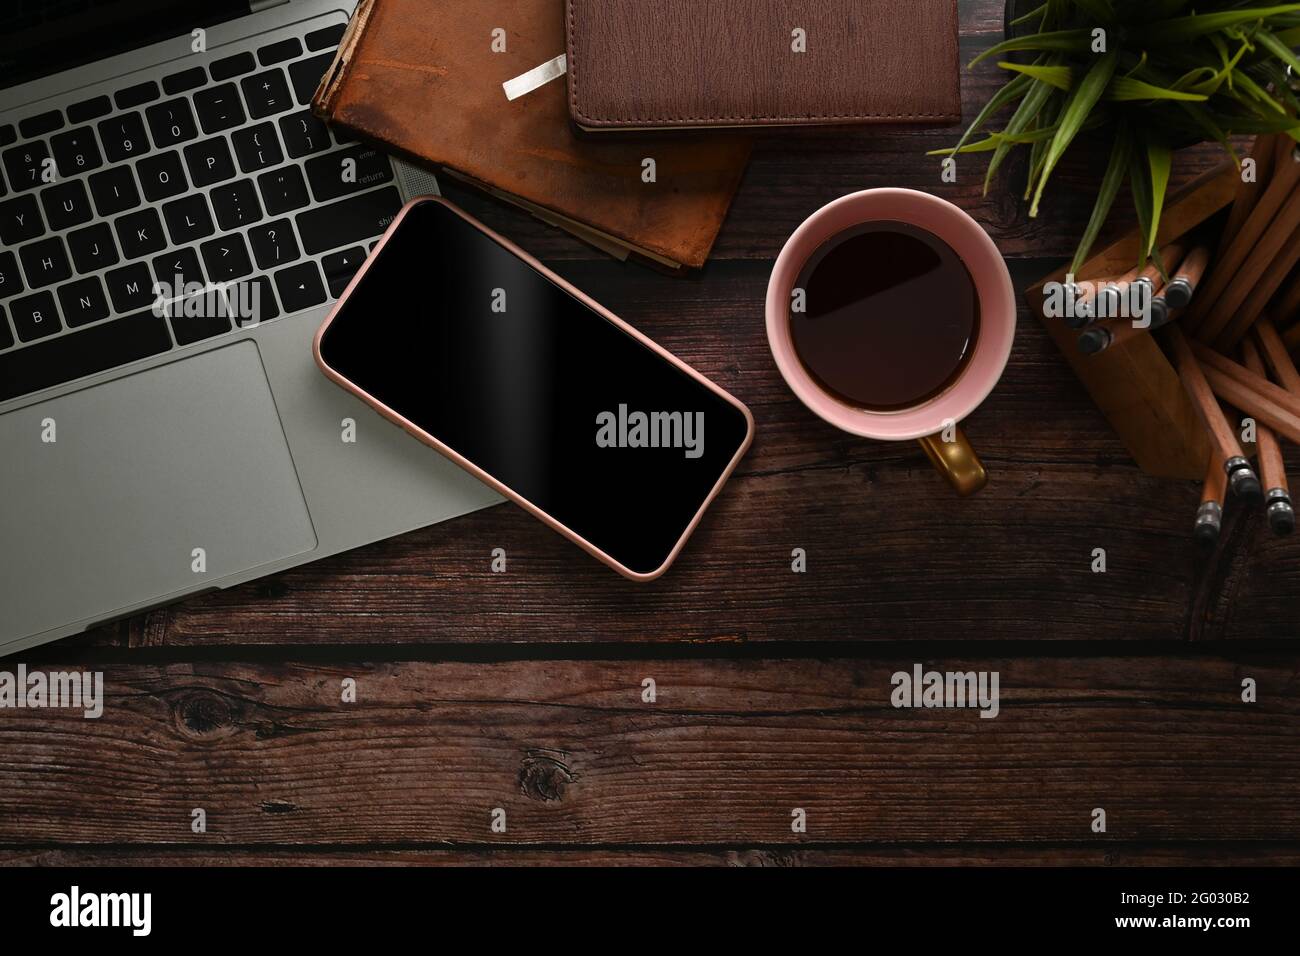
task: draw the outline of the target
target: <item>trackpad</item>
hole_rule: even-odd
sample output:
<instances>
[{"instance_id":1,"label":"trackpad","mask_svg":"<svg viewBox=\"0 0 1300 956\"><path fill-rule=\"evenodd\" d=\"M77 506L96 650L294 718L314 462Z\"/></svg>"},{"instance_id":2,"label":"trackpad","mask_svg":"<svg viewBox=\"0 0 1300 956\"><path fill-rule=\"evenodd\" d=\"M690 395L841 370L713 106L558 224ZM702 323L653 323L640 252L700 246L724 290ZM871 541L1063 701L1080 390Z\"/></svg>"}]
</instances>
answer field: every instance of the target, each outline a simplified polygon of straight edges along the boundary
<instances>
[{"instance_id":1,"label":"trackpad","mask_svg":"<svg viewBox=\"0 0 1300 956\"><path fill-rule=\"evenodd\" d=\"M187 591L220 585L224 577L315 549L317 541L256 345L246 341L1 415L0 445L5 457L0 474L0 643L92 618L101 619Z\"/></svg>"}]
</instances>

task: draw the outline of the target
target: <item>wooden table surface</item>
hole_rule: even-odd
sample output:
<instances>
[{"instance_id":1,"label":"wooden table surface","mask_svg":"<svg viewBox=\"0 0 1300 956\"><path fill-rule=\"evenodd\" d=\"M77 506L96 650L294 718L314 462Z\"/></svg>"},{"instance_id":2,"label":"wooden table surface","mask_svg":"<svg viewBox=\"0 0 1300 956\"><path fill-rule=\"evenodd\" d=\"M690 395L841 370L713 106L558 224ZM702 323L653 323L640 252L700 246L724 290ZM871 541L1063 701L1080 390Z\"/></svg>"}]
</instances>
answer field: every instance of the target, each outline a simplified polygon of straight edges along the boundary
<instances>
[{"instance_id":1,"label":"wooden table surface","mask_svg":"<svg viewBox=\"0 0 1300 956\"><path fill-rule=\"evenodd\" d=\"M447 193L749 404L758 422L754 446L671 572L651 585L627 582L509 504L123 622L22 656L29 668L72 666L104 671L109 701L99 721L46 710L0 712L0 862L838 863L1067 862L1083 863L1300 862L1300 538L1272 539L1259 516L1231 513L1218 551L1198 559L1189 536L1200 488L1141 475L1034 318L1023 312L1006 379L966 426L992 475L988 489L970 501L954 498L915 445L865 441L834 431L803 408L782 383L765 344L762 300L771 263L789 232L824 203L856 189L897 184L932 191L967 208L997 240L1022 288L1067 258L1090 207L1096 164L1074 161L1057 176L1039 220L1027 219L1019 160L985 199L982 161L964 162L953 185L924 151L952 143L955 130L833 131L762 139L707 269L683 280L612 260L524 215L458 189ZM918 664L939 669L999 672L1002 712L893 709L890 675ZM1001 35L1001 0L962 0L962 49L966 61ZM995 66L962 76L968 118L997 86ZM1188 180L1220 159L1213 148L1179 154L1179 179ZM491 573L491 550L507 550L508 572ZM791 572L791 549L806 549L807 573ZM191 832L192 809L206 810L207 833ZM1106 549L1107 573L1092 573L1093 548ZM1243 679L1257 681L1258 701L1241 702ZM357 681L356 703L340 702L344 679ZM807 811L807 833L791 832L794 809ZM1090 828L1096 807L1107 810L1106 833ZM506 832L491 829L493 809L505 810ZM658 699L641 699L649 677Z\"/></svg>"}]
</instances>

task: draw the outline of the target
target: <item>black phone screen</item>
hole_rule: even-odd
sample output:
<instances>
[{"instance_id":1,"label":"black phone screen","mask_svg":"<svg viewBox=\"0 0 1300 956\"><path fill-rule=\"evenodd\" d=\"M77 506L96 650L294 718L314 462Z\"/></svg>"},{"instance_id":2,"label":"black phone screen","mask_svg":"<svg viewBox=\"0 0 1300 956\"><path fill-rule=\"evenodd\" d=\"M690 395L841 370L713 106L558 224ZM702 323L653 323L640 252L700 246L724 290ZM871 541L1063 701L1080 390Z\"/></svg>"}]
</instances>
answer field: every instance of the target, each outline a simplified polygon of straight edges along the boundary
<instances>
[{"instance_id":1,"label":"black phone screen","mask_svg":"<svg viewBox=\"0 0 1300 956\"><path fill-rule=\"evenodd\" d=\"M749 420L743 409L611 322L441 202L425 200L410 207L337 312L319 343L324 364L636 574L651 574L661 568L749 437Z\"/></svg>"}]
</instances>

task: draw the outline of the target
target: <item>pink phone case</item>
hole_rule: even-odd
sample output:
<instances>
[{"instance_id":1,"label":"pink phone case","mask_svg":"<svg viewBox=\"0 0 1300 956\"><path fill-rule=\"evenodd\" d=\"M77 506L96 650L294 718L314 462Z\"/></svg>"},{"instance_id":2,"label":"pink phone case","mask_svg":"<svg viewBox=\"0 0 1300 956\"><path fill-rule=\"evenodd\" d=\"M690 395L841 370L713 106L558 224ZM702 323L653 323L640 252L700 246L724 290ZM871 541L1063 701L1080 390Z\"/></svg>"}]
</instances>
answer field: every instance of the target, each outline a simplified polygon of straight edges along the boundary
<instances>
[{"instance_id":1,"label":"pink phone case","mask_svg":"<svg viewBox=\"0 0 1300 956\"><path fill-rule=\"evenodd\" d=\"M649 581L658 578L671 566L702 517L752 443L754 428L754 417L743 403L580 291L523 250L441 197L415 197L404 205L374 250L348 285L318 330L313 341L313 353L317 364L326 376L418 439L432 447L501 494L515 502L554 529L624 576L637 581ZM324 362L320 349L322 337L349 296L414 205L424 202L440 203L601 316L688 374L736 408L744 415L747 425L745 438L662 564L653 571L645 573L633 571L537 506L341 375Z\"/></svg>"}]
</instances>

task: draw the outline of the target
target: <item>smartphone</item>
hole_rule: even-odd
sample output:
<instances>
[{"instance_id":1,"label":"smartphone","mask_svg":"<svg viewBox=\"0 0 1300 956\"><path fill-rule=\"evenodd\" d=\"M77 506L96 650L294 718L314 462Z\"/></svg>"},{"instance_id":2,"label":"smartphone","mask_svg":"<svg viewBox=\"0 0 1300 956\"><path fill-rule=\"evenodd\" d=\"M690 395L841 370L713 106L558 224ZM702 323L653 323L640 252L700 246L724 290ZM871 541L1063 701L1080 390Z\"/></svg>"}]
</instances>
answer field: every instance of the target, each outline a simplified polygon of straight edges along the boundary
<instances>
[{"instance_id":1,"label":"smartphone","mask_svg":"<svg viewBox=\"0 0 1300 956\"><path fill-rule=\"evenodd\" d=\"M625 576L638 580L653 580L669 567L752 441L753 417L742 403L503 238L442 198L423 196L406 204L314 337L315 360L328 377Z\"/></svg>"}]
</instances>

